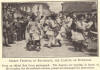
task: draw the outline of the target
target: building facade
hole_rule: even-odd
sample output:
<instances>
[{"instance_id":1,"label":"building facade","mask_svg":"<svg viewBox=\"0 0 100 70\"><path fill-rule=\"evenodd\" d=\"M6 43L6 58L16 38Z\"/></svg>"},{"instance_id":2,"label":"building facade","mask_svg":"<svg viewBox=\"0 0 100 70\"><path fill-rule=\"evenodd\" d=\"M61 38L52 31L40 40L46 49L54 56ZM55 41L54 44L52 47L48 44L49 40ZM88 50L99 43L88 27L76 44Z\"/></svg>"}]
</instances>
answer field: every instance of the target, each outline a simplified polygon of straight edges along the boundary
<instances>
[{"instance_id":1,"label":"building facade","mask_svg":"<svg viewBox=\"0 0 100 70\"><path fill-rule=\"evenodd\" d=\"M62 10L63 14L67 14L71 12L75 12L77 14L83 13L90 12L94 9L96 10L97 9L96 4L96 2L66 2L62 4Z\"/></svg>"},{"instance_id":2,"label":"building facade","mask_svg":"<svg viewBox=\"0 0 100 70\"><path fill-rule=\"evenodd\" d=\"M11 11L15 13L13 14L15 18L18 17L20 17L22 15L27 15L25 14L30 15L33 13L37 16L40 16L45 15L46 16L50 14L50 12L48 4L44 3L3 3L2 5L3 11L1 12L5 12L3 14L8 12L6 11L10 11L11 13Z\"/></svg>"}]
</instances>

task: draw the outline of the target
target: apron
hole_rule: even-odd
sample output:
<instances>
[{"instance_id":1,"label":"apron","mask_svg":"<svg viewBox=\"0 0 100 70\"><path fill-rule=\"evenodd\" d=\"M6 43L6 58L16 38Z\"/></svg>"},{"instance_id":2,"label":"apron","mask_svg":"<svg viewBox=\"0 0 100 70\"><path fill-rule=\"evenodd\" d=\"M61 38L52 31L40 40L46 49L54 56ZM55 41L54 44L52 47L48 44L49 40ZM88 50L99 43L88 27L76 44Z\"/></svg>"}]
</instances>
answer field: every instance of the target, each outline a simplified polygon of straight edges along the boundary
<instances>
[{"instance_id":1,"label":"apron","mask_svg":"<svg viewBox=\"0 0 100 70\"><path fill-rule=\"evenodd\" d=\"M71 37L73 41L80 41L85 40L85 38L83 34L81 34L83 33L78 31L72 30L71 29L72 36L73 37ZM77 28L83 28L81 29L85 30L85 23L82 23L82 24L79 22L77 22L76 25Z\"/></svg>"},{"instance_id":2,"label":"apron","mask_svg":"<svg viewBox=\"0 0 100 70\"><path fill-rule=\"evenodd\" d=\"M65 35L66 31L65 27L63 26L65 25L63 25L60 30L58 35L57 35L56 39L63 40L62 34L63 35Z\"/></svg>"},{"instance_id":3,"label":"apron","mask_svg":"<svg viewBox=\"0 0 100 70\"><path fill-rule=\"evenodd\" d=\"M33 22L29 22L28 26L26 28L25 34L26 42L27 42L31 39L30 36L31 35L32 36L32 40L39 40L40 38L39 32L36 26L34 25L37 23Z\"/></svg>"}]
</instances>

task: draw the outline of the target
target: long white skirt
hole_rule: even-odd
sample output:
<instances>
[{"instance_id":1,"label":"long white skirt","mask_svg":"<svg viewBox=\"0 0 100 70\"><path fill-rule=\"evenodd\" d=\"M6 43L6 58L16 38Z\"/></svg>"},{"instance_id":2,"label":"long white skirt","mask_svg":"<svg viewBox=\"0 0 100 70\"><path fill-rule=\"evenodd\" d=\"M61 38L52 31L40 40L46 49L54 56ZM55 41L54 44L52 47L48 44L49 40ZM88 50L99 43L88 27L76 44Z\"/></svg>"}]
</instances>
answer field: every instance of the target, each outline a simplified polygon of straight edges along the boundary
<instances>
[{"instance_id":1,"label":"long white skirt","mask_svg":"<svg viewBox=\"0 0 100 70\"><path fill-rule=\"evenodd\" d=\"M49 30L45 33L48 35L54 36L54 31Z\"/></svg>"},{"instance_id":2,"label":"long white skirt","mask_svg":"<svg viewBox=\"0 0 100 70\"><path fill-rule=\"evenodd\" d=\"M56 37L56 39L61 40L63 40L63 36L62 38L61 33L59 33Z\"/></svg>"},{"instance_id":3,"label":"long white skirt","mask_svg":"<svg viewBox=\"0 0 100 70\"><path fill-rule=\"evenodd\" d=\"M32 36L33 40L40 40L40 35L36 33L33 33ZM26 32L25 34L26 42L28 42L31 38L30 37L30 33Z\"/></svg>"},{"instance_id":4,"label":"long white skirt","mask_svg":"<svg viewBox=\"0 0 100 70\"><path fill-rule=\"evenodd\" d=\"M72 34L72 37L71 37L73 41L85 40L82 34L82 33L71 30Z\"/></svg>"}]
</instances>

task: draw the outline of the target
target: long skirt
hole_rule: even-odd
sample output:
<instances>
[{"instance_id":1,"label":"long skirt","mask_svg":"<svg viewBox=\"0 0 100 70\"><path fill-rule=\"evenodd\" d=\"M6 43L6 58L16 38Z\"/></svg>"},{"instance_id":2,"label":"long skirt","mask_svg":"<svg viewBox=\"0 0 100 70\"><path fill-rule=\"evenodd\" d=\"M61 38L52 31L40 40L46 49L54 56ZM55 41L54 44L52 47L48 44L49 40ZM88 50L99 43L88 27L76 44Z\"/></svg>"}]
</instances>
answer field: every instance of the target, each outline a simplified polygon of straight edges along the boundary
<instances>
[{"instance_id":1,"label":"long skirt","mask_svg":"<svg viewBox=\"0 0 100 70\"><path fill-rule=\"evenodd\" d=\"M82 33L71 30L72 36L73 37L71 37L73 41L80 41L85 40L84 35L83 37Z\"/></svg>"},{"instance_id":2,"label":"long skirt","mask_svg":"<svg viewBox=\"0 0 100 70\"><path fill-rule=\"evenodd\" d=\"M49 30L45 33L48 35L54 36L52 35L54 35L54 31Z\"/></svg>"},{"instance_id":3,"label":"long skirt","mask_svg":"<svg viewBox=\"0 0 100 70\"><path fill-rule=\"evenodd\" d=\"M56 38L56 39L61 40L63 40L63 36L62 38L61 33L59 33Z\"/></svg>"},{"instance_id":4,"label":"long skirt","mask_svg":"<svg viewBox=\"0 0 100 70\"><path fill-rule=\"evenodd\" d=\"M50 30L46 32L47 35L49 39L48 46L54 45L55 43L54 31L50 31Z\"/></svg>"}]
</instances>

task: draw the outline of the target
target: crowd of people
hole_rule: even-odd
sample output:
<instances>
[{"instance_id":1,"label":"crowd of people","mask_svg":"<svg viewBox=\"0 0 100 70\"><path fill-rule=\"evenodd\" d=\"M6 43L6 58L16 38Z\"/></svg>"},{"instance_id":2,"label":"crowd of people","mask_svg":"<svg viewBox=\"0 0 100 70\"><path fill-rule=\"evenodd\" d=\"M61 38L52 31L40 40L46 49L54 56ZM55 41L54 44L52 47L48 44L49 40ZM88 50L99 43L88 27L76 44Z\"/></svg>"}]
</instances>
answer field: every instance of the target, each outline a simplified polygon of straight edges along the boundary
<instances>
[{"instance_id":1,"label":"crowd of people","mask_svg":"<svg viewBox=\"0 0 100 70\"><path fill-rule=\"evenodd\" d=\"M11 11L7 11L5 16L3 13L3 25L2 23L3 28L2 33L3 31L3 45L10 47L9 43L10 44L12 44L16 42L17 41L25 40L25 32L27 24L28 24L28 20L26 16L18 17L14 18L14 13L11 13ZM10 13L7 13L8 12ZM15 13L16 13L16 12L15 11Z\"/></svg>"},{"instance_id":2,"label":"crowd of people","mask_svg":"<svg viewBox=\"0 0 100 70\"><path fill-rule=\"evenodd\" d=\"M75 50L81 51L86 50L87 50L88 44L88 39L95 40L97 40L97 16L96 12L95 14L90 13L80 14L75 14L73 11L72 13L68 13L68 15L63 14L61 15L54 13L50 14L52 15L46 16L44 15L40 17L36 16L33 12L33 14L26 17L25 16L14 18L16 19L12 18L14 19L7 17L9 16L5 16L3 19L3 42L4 40L3 44L7 46L11 46L8 44L15 43L15 41L27 40L26 41L26 47L33 46L34 44L34 47L38 47L40 50L41 46L41 40L43 39L47 41L48 41L48 43L47 47L50 48L53 46L58 45L60 47L62 47L62 42L63 40L67 40L71 42L75 48Z\"/></svg>"}]
</instances>

